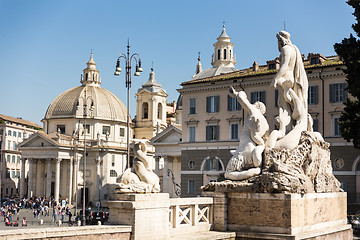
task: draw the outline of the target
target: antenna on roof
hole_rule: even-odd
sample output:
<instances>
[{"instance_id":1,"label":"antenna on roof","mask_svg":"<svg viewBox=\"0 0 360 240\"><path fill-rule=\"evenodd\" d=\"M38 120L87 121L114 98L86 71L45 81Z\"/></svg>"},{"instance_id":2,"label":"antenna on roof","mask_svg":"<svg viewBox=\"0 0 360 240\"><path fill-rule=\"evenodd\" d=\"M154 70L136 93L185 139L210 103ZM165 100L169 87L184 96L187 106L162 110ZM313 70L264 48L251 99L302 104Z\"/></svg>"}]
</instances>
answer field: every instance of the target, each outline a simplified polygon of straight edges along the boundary
<instances>
[{"instance_id":1,"label":"antenna on roof","mask_svg":"<svg viewBox=\"0 0 360 240\"><path fill-rule=\"evenodd\" d=\"M225 27L225 21L223 21L223 27Z\"/></svg>"}]
</instances>

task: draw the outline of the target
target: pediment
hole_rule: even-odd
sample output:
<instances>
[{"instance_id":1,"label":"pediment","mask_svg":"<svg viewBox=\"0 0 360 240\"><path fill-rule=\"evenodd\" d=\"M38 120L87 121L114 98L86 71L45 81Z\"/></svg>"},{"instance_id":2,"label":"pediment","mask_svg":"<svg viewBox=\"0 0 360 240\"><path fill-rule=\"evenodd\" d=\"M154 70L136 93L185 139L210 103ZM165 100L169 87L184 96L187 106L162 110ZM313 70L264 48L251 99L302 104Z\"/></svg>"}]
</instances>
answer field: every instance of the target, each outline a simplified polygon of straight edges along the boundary
<instances>
[{"instance_id":1,"label":"pediment","mask_svg":"<svg viewBox=\"0 0 360 240\"><path fill-rule=\"evenodd\" d=\"M37 132L27 139L20 144L19 145L20 148L35 147L59 147L59 144L48 136L47 134L41 132Z\"/></svg>"},{"instance_id":2,"label":"pediment","mask_svg":"<svg viewBox=\"0 0 360 240\"><path fill-rule=\"evenodd\" d=\"M150 142L155 144L158 143L176 143L180 142L182 137L182 133L181 129L175 126L171 125L163 131L150 140Z\"/></svg>"}]
</instances>

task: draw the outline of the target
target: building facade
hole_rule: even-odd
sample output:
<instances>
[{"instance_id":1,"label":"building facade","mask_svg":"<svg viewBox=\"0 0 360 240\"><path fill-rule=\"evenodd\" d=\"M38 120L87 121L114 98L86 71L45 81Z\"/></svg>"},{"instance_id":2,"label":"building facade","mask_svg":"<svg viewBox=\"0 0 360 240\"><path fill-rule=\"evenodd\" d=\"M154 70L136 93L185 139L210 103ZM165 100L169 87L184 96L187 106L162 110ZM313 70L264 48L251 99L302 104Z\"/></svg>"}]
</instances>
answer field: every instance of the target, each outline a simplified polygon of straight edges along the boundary
<instances>
[{"instance_id":1,"label":"building facade","mask_svg":"<svg viewBox=\"0 0 360 240\"><path fill-rule=\"evenodd\" d=\"M53 197L57 200L66 198L71 203L81 203L85 190L85 198L88 203L92 202L94 204L108 197L108 193L112 191L117 179L126 168L126 144L127 110L124 104L112 93L101 87L101 78L92 55L81 77L81 85L73 88L61 94L50 104L42 121L44 125L44 132L38 132L23 142L20 146L23 156L29 163L29 176L27 192L22 192L21 196L40 196ZM130 142L133 138L133 123L130 123Z\"/></svg>"},{"instance_id":2,"label":"building facade","mask_svg":"<svg viewBox=\"0 0 360 240\"><path fill-rule=\"evenodd\" d=\"M16 118L0 114L0 145L1 155L0 167L1 175L0 179L1 191L1 198L6 197L12 197L19 196L20 185L26 186L25 182L28 171L28 164L23 165L23 161L21 153L18 146L22 141L38 131L43 129L42 127L30 121L24 120L20 118Z\"/></svg>"},{"instance_id":3,"label":"building facade","mask_svg":"<svg viewBox=\"0 0 360 240\"><path fill-rule=\"evenodd\" d=\"M269 86L279 67L279 59L276 58L261 66L256 62L249 68L219 75L201 77L202 71L197 71L191 80L182 83L182 88L178 90L181 94L182 110L181 174L182 196L196 196L201 194L200 187L212 181L222 180L221 174L225 171L226 166L231 156L230 150L235 150L238 145L240 133L243 123L244 113L236 99L229 96L228 91L229 87L234 87L237 91L244 90L251 102L260 101L266 105L266 111L265 116L272 132L276 127L276 117L279 113L277 104L278 92ZM341 136L338 120L344 107L343 103L347 97L345 75L342 70L345 67L338 56L325 57L320 54L309 53L306 57L302 55L309 82L308 110L313 119L313 128L324 136L325 140L331 144L331 159L333 163L334 174L342 184L344 190L348 192L348 202L355 204L360 201L360 182L358 170L359 169L360 151L353 148L352 144L345 141Z\"/></svg>"}]
</instances>

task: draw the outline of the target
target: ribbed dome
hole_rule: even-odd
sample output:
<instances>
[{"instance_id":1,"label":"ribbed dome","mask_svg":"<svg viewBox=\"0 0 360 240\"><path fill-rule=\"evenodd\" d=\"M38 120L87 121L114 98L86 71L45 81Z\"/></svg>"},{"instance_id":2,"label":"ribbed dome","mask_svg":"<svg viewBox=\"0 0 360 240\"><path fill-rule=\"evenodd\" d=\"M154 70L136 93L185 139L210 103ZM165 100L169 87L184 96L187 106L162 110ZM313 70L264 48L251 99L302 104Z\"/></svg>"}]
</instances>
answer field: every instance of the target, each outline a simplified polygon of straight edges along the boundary
<instances>
[{"instance_id":1,"label":"ribbed dome","mask_svg":"<svg viewBox=\"0 0 360 240\"><path fill-rule=\"evenodd\" d=\"M126 118L127 110L124 104L113 94L100 86L101 82L101 77L99 76L99 72L96 68L96 63L94 62L92 53L90 59L87 63L87 68L83 70L83 74L81 80L82 86L79 86L66 91L55 98L48 108L44 119L74 118L83 118L84 114L84 100L87 99L86 103L87 115L88 118L102 119L105 120L120 121L127 122Z\"/></svg>"},{"instance_id":2,"label":"ribbed dome","mask_svg":"<svg viewBox=\"0 0 360 240\"><path fill-rule=\"evenodd\" d=\"M88 117L93 118L99 119L121 121L126 122L126 116L127 110L124 104L113 94L107 90L98 85L88 84L84 86L79 86L66 91L58 96L49 106L45 115L45 119L64 118L83 118L83 107L85 92L84 90L86 89L87 106L88 111L87 113ZM93 103L93 109L91 112L90 109Z\"/></svg>"}]
</instances>

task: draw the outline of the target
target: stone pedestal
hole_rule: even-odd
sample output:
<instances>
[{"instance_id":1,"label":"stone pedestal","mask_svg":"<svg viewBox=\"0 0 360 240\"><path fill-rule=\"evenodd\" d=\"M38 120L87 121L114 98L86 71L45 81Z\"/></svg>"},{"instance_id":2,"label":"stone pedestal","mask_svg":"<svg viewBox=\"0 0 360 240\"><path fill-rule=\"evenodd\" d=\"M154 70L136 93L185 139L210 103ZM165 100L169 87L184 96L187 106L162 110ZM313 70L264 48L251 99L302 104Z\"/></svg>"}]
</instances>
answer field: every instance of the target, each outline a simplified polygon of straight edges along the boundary
<instances>
[{"instance_id":1,"label":"stone pedestal","mask_svg":"<svg viewBox=\"0 0 360 240\"><path fill-rule=\"evenodd\" d=\"M342 192L332 193L285 194L253 193L219 192L203 192L203 195L214 197L214 226L215 230L224 231L233 231L237 232L237 239L341 239L352 239L352 234L351 225L347 224L347 208L346 193Z\"/></svg>"},{"instance_id":2,"label":"stone pedestal","mask_svg":"<svg viewBox=\"0 0 360 240\"><path fill-rule=\"evenodd\" d=\"M132 230L131 239L137 240L138 239L144 239L148 240L155 239L169 239L169 212L170 202L168 193L156 193L152 194L115 194L116 201L106 201L102 202L103 206L108 207L110 210L109 221L113 224L119 224L132 226Z\"/></svg>"}]
</instances>

